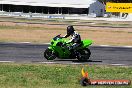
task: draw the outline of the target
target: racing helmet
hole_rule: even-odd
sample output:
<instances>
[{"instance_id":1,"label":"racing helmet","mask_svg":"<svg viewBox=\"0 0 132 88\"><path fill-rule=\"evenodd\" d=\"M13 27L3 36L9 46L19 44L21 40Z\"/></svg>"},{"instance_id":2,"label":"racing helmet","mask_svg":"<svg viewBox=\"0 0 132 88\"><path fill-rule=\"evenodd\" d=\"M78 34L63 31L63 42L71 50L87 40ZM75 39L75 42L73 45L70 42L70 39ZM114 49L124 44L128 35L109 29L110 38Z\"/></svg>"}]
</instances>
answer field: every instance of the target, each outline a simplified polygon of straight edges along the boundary
<instances>
[{"instance_id":1,"label":"racing helmet","mask_svg":"<svg viewBox=\"0 0 132 88\"><path fill-rule=\"evenodd\" d=\"M67 27L67 35L70 35L74 33L74 31L75 31L73 26L71 25Z\"/></svg>"}]
</instances>

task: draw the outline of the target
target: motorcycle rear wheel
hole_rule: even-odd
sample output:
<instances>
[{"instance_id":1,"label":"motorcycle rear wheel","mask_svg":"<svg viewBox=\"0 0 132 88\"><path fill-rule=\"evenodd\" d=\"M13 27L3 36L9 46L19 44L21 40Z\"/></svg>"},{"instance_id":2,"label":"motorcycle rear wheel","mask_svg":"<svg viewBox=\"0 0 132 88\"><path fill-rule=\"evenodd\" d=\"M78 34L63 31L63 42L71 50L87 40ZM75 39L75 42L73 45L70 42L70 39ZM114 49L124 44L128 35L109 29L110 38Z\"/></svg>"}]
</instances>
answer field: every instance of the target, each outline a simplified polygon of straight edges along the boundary
<instances>
[{"instance_id":1,"label":"motorcycle rear wheel","mask_svg":"<svg viewBox=\"0 0 132 88\"><path fill-rule=\"evenodd\" d=\"M44 57L48 60L53 60L57 57L56 56L52 50L47 48L44 53Z\"/></svg>"}]
</instances>

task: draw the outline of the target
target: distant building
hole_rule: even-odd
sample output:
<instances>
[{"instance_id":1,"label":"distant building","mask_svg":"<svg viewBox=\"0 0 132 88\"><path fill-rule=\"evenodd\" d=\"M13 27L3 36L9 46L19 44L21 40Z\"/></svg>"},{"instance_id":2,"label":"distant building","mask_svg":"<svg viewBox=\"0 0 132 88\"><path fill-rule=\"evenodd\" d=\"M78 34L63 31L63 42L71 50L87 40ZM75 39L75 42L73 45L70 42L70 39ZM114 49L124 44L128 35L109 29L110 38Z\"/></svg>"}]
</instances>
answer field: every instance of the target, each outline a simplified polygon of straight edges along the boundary
<instances>
[{"instance_id":1,"label":"distant building","mask_svg":"<svg viewBox=\"0 0 132 88\"><path fill-rule=\"evenodd\" d=\"M104 5L97 0L1 0L0 3L0 11L12 12L16 12L31 13L35 13L52 14L85 14L89 15L102 16L104 15L105 7Z\"/></svg>"}]
</instances>

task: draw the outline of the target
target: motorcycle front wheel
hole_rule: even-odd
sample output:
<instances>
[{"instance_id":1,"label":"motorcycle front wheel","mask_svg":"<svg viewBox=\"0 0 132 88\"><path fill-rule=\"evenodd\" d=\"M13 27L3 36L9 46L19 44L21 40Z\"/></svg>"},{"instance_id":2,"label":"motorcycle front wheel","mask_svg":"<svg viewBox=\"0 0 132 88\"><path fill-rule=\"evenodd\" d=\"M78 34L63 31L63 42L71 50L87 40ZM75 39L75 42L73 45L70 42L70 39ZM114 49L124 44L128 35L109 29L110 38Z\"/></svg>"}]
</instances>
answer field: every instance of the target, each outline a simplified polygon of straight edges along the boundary
<instances>
[{"instance_id":1,"label":"motorcycle front wheel","mask_svg":"<svg viewBox=\"0 0 132 88\"><path fill-rule=\"evenodd\" d=\"M90 50L87 48L84 49L79 51L78 54L77 59L80 61L87 61L89 58L91 54Z\"/></svg>"},{"instance_id":2,"label":"motorcycle front wheel","mask_svg":"<svg viewBox=\"0 0 132 88\"><path fill-rule=\"evenodd\" d=\"M48 60L53 60L57 57L56 56L52 50L47 48L44 53L44 57Z\"/></svg>"}]
</instances>

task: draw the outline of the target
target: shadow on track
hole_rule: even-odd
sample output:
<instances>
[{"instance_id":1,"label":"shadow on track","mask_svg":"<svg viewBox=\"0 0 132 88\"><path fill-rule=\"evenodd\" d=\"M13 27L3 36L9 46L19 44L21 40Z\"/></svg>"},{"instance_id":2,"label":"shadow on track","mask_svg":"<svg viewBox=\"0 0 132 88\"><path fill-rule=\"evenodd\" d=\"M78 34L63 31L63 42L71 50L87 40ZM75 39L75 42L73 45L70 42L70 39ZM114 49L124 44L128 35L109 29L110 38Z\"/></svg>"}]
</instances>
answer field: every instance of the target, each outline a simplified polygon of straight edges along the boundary
<instances>
[{"instance_id":1,"label":"shadow on track","mask_svg":"<svg viewBox=\"0 0 132 88\"><path fill-rule=\"evenodd\" d=\"M69 61L75 63L79 63L82 62L80 63L92 62L103 62L99 60L90 60L84 61L80 61L73 59L75 60L71 59L57 59L53 61L61 61L65 62Z\"/></svg>"}]
</instances>

